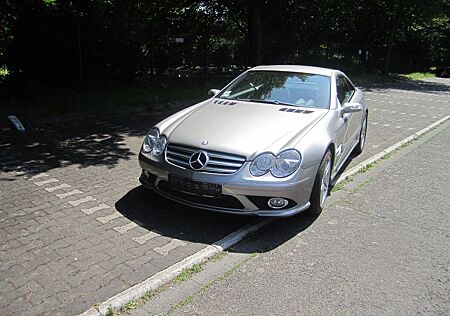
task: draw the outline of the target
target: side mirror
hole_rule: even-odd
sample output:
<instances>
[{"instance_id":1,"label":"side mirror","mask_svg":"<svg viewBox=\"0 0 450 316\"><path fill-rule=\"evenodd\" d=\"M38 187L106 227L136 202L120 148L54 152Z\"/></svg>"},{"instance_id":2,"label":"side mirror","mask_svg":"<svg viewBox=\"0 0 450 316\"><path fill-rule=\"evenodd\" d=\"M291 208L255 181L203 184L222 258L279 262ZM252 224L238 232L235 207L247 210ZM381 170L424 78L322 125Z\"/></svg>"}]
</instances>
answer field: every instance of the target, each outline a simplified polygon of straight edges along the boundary
<instances>
[{"instance_id":1,"label":"side mirror","mask_svg":"<svg viewBox=\"0 0 450 316\"><path fill-rule=\"evenodd\" d=\"M354 113L362 111L363 109L362 105L358 103L344 103L343 108L342 106L341 113L343 114L350 113Z\"/></svg>"},{"instance_id":2,"label":"side mirror","mask_svg":"<svg viewBox=\"0 0 450 316\"><path fill-rule=\"evenodd\" d=\"M219 93L221 91L218 89L211 89L208 91L208 95L212 97L213 97Z\"/></svg>"}]
</instances>

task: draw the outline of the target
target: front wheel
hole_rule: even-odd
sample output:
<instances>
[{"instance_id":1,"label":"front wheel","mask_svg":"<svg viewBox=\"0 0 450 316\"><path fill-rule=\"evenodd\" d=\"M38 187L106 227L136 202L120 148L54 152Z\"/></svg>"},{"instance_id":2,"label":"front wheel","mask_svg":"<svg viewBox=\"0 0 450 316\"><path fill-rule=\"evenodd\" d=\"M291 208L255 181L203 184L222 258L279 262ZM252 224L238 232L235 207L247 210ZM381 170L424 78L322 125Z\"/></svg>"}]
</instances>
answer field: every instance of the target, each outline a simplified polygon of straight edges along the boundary
<instances>
[{"instance_id":1,"label":"front wheel","mask_svg":"<svg viewBox=\"0 0 450 316\"><path fill-rule=\"evenodd\" d=\"M313 188L310 200L311 204L308 210L309 214L319 215L322 211L324 205L329 193L331 180L332 164L332 152L328 149L322 160L320 165L315 179Z\"/></svg>"},{"instance_id":2,"label":"front wheel","mask_svg":"<svg viewBox=\"0 0 450 316\"><path fill-rule=\"evenodd\" d=\"M354 150L354 153L357 155L361 154L364 148L365 142L366 142L367 130L367 126L368 118L367 113L366 113L362 124L358 143Z\"/></svg>"}]
</instances>

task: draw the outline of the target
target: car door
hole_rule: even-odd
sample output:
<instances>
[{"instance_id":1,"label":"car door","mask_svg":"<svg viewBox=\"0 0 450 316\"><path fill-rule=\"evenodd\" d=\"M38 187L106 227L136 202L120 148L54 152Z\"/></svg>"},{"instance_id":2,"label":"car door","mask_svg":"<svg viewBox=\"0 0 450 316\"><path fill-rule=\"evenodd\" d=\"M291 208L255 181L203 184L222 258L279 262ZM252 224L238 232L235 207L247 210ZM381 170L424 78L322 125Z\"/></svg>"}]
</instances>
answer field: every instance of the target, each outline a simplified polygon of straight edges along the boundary
<instances>
[{"instance_id":1,"label":"car door","mask_svg":"<svg viewBox=\"0 0 450 316\"><path fill-rule=\"evenodd\" d=\"M357 117L354 114L356 113L348 113L344 114L339 114L342 121L344 125L344 133L341 142L337 147L337 160L338 160L336 165L340 165L342 161L349 153L354 142L354 136ZM338 75L336 79L337 102L338 106L338 113L341 113L342 106L346 103L351 101L355 93L355 89L347 79L342 75Z\"/></svg>"},{"instance_id":2,"label":"car door","mask_svg":"<svg viewBox=\"0 0 450 316\"><path fill-rule=\"evenodd\" d=\"M353 146L359 139L359 134L361 126L363 111L360 112L350 113L349 125L348 130L349 144L351 150ZM360 103L363 95L360 90L356 89L352 83L343 75L343 79L347 87L348 101L344 101L346 102Z\"/></svg>"}]
</instances>

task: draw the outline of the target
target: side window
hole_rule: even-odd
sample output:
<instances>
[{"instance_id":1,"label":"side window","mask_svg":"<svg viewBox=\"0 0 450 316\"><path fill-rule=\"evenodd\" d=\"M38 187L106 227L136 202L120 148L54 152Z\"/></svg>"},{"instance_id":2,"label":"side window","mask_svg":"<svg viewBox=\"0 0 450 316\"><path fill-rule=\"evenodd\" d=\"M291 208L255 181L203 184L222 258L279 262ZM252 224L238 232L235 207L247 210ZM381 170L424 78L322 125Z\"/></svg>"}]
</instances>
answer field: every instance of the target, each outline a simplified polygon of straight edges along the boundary
<instances>
[{"instance_id":1,"label":"side window","mask_svg":"<svg viewBox=\"0 0 450 316\"><path fill-rule=\"evenodd\" d=\"M347 88L347 93L346 98L344 102L349 102L352 97L355 91L356 90L352 84L347 78L343 77L342 77L346 84Z\"/></svg>"},{"instance_id":2,"label":"side window","mask_svg":"<svg viewBox=\"0 0 450 316\"><path fill-rule=\"evenodd\" d=\"M338 76L336 81L337 85L337 96L339 101L341 105L350 100L354 93L355 89L351 83L344 77L342 76Z\"/></svg>"},{"instance_id":3,"label":"side window","mask_svg":"<svg viewBox=\"0 0 450 316\"><path fill-rule=\"evenodd\" d=\"M346 95L348 91L347 90L347 86L342 76L338 76L336 80L337 96L338 99L341 105L344 103L345 103Z\"/></svg>"}]
</instances>

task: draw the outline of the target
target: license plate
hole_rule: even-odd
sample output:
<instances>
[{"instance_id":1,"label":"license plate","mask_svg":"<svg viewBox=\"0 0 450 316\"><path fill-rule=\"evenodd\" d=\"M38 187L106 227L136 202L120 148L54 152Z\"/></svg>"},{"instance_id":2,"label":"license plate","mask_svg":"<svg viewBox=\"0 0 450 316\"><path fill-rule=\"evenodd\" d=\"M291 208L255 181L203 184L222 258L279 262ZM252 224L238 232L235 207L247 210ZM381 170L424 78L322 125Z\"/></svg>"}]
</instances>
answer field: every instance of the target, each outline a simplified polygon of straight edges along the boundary
<instances>
[{"instance_id":1,"label":"license plate","mask_svg":"<svg viewBox=\"0 0 450 316\"><path fill-rule=\"evenodd\" d=\"M198 195L204 195L209 196L220 197L222 193L222 185L218 184L209 183L196 181L186 178L173 175L169 175L169 183L171 187L177 190Z\"/></svg>"}]
</instances>

